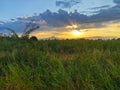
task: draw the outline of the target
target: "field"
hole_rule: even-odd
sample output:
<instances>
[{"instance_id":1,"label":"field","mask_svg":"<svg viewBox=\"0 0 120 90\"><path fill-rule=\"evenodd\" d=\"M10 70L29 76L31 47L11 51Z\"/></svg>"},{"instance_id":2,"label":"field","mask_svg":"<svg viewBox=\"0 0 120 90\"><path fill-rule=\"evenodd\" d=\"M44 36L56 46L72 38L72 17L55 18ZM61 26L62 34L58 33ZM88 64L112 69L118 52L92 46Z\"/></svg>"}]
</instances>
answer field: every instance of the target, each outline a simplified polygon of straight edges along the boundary
<instances>
[{"instance_id":1,"label":"field","mask_svg":"<svg viewBox=\"0 0 120 90\"><path fill-rule=\"evenodd\" d=\"M0 39L0 90L120 90L120 40L66 40L50 40L42 41L44 40L36 41L19 39L1 38Z\"/></svg>"}]
</instances>

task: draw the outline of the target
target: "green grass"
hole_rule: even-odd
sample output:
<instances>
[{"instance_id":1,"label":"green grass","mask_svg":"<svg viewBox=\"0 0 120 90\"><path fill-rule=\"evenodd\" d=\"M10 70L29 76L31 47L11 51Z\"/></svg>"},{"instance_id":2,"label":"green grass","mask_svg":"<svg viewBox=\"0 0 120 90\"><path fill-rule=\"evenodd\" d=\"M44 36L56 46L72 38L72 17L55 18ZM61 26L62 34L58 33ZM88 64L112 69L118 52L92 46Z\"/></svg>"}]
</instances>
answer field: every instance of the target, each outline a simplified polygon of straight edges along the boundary
<instances>
[{"instance_id":1,"label":"green grass","mask_svg":"<svg viewBox=\"0 0 120 90\"><path fill-rule=\"evenodd\" d=\"M99 40L94 41L90 40L65 40L57 41L59 40L47 41L36 41L26 40L18 39L20 40L6 39L1 39L0 42L0 90L120 90L120 41L118 40L109 40L105 41Z\"/></svg>"}]
</instances>

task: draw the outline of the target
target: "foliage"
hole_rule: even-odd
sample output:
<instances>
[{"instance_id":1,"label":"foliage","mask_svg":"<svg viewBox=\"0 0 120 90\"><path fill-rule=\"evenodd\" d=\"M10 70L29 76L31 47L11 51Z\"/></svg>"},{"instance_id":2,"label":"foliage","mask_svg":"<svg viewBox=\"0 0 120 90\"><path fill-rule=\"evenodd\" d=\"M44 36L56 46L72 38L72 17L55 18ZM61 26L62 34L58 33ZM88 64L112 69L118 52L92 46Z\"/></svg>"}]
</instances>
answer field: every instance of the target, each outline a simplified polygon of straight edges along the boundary
<instances>
[{"instance_id":1,"label":"foliage","mask_svg":"<svg viewBox=\"0 0 120 90\"><path fill-rule=\"evenodd\" d=\"M107 41L98 40L94 41L90 40L65 40L57 41L59 40L37 41L35 42L31 40L27 40L23 39L14 40L11 38L3 38L0 42L0 89L3 90L120 90L120 41L118 40L105 40Z\"/></svg>"}]
</instances>

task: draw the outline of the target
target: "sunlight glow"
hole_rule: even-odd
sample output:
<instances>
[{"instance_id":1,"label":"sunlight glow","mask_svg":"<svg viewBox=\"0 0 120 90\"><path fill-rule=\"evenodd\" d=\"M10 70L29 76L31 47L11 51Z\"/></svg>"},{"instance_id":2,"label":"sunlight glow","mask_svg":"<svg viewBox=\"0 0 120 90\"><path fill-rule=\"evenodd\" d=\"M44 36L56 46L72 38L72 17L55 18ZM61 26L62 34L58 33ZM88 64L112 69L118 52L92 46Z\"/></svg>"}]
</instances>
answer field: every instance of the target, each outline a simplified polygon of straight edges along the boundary
<instances>
[{"instance_id":1,"label":"sunlight glow","mask_svg":"<svg viewBox=\"0 0 120 90\"><path fill-rule=\"evenodd\" d=\"M76 25L72 25L72 28L78 28L78 26Z\"/></svg>"},{"instance_id":2,"label":"sunlight glow","mask_svg":"<svg viewBox=\"0 0 120 90\"><path fill-rule=\"evenodd\" d=\"M83 34L82 33L79 29L79 26L75 24L73 24L72 27L73 31L72 29L72 32L71 32L74 37L79 37Z\"/></svg>"},{"instance_id":3,"label":"sunlight glow","mask_svg":"<svg viewBox=\"0 0 120 90\"><path fill-rule=\"evenodd\" d=\"M81 34L81 32L77 30L73 30L72 33L74 36L80 36Z\"/></svg>"}]
</instances>

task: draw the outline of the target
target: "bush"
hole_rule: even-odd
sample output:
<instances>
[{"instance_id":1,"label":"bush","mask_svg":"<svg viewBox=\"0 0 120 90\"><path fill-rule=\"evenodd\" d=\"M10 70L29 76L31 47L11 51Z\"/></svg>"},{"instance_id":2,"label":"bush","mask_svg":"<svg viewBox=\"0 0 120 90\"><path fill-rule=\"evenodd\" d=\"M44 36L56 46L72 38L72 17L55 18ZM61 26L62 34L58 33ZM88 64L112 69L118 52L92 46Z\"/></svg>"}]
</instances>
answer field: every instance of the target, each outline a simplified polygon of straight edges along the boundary
<instances>
[{"instance_id":1,"label":"bush","mask_svg":"<svg viewBox=\"0 0 120 90\"><path fill-rule=\"evenodd\" d=\"M37 41L38 40L36 36L32 36L31 38L30 36L30 40Z\"/></svg>"}]
</instances>

